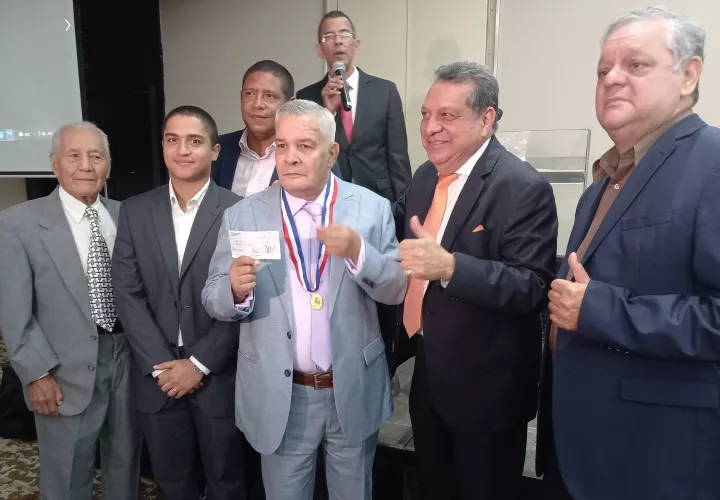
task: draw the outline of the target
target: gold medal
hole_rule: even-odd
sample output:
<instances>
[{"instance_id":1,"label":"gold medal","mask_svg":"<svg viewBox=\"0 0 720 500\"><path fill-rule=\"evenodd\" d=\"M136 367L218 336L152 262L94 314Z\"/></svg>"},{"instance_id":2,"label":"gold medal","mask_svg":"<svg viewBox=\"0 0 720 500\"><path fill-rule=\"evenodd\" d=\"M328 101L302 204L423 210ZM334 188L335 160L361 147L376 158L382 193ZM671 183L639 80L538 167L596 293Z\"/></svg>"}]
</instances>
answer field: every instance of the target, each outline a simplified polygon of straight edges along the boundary
<instances>
[{"instance_id":1,"label":"gold medal","mask_svg":"<svg viewBox=\"0 0 720 500\"><path fill-rule=\"evenodd\" d=\"M312 292L311 295L310 299L311 307L313 310L318 311L322 309L323 305L323 300L322 296L318 293L316 292Z\"/></svg>"}]
</instances>

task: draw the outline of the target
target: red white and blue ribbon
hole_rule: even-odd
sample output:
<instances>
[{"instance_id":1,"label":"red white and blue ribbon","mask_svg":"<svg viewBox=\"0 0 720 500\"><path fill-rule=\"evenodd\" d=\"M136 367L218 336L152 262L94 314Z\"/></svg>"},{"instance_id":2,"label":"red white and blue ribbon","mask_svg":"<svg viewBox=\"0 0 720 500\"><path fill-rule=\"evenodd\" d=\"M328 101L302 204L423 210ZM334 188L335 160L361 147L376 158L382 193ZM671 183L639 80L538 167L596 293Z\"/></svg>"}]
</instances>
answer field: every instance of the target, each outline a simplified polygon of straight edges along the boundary
<instances>
[{"instance_id":1,"label":"red white and blue ribbon","mask_svg":"<svg viewBox=\"0 0 720 500\"><path fill-rule=\"evenodd\" d=\"M282 202L281 206L284 236L291 260L294 266L298 280L306 291L313 292L319 288L320 278L329 258L324 243L320 242L315 280L312 286L309 280L310 271L306 266L305 261L296 224L284 190L281 190ZM331 174L324 190L321 221L322 227L327 227L333 223L334 206L337 198L338 184L336 178Z\"/></svg>"}]
</instances>

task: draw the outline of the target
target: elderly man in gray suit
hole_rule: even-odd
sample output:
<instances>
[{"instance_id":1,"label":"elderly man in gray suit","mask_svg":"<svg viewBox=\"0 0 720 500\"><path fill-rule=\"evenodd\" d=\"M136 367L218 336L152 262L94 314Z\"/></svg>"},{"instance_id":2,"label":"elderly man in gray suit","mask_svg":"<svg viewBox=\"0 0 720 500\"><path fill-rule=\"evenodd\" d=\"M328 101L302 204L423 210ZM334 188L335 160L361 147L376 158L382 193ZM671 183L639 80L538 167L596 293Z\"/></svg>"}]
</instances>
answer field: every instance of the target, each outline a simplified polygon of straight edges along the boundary
<instances>
[{"instance_id":1,"label":"elderly man in gray suit","mask_svg":"<svg viewBox=\"0 0 720 500\"><path fill-rule=\"evenodd\" d=\"M110 271L110 256L114 243L119 204L99 195L109 175L110 159L107 136L94 125L86 122L60 128L52 138L51 166L61 186L47 197L23 203L0 213L0 328L6 341L10 361L22 382L28 407L34 411L40 452L40 496L48 500L87 500L91 499L96 446L100 442L103 499L132 500L138 497L140 443L130 405L129 374L131 355L116 314Z\"/></svg>"},{"instance_id":2,"label":"elderly man in gray suit","mask_svg":"<svg viewBox=\"0 0 720 500\"><path fill-rule=\"evenodd\" d=\"M380 424L391 415L391 395L386 359L374 301L393 305L402 302L408 282L395 256L398 248L389 202L366 189L341 181L330 173L338 153L333 116L325 109L309 101L296 100L286 103L277 111L276 156L279 183L226 209L202 299L209 314L224 321L240 321L240 332L236 395L236 422L254 448L262 454L263 477L268 500L312 499L318 448L324 449L327 480L331 498L364 499L371 498L371 472ZM245 242L230 240L238 237L239 230ZM251 247L256 246L266 255L256 253Z\"/></svg>"}]
</instances>

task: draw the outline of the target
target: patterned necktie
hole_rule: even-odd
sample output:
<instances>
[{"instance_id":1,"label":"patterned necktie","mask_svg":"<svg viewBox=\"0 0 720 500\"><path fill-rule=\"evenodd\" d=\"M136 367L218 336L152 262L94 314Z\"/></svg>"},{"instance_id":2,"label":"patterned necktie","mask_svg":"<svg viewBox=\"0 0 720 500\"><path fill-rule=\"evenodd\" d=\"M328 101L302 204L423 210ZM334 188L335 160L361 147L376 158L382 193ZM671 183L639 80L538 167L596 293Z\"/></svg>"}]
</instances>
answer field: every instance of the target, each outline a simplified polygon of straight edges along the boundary
<instances>
[{"instance_id":1,"label":"patterned necktie","mask_svg":"<svg viewBox=\"0 0 720 500\"><path fill-rule=\"evenodd\" d=\"M87 262L87 273L91 315L94 322L106 330L111 332L116 322L117 316L115 307L111 276L111 263L110 256L106 242L100 231L99 218L97 211L93 207L87 206L84 215L90 221L91 237Z\"/></svg>"},{"instance_id":2,"label":"patterned necktie","mask_svg":"<svg viewBox=\"0 0 720 500\"><path fill-rule=\"evenodd\" d=\"M422 321L422 305L427 281L412 278L408 286L404 303L403 316L403 322L407 333L409 337L414 336L421 329ZM440 175L435 190L431 205L424 222L423 227L436 238L438 234L445 211L448 198L448 189L451 183L458 178L458 174L451 174L447 175Z\"/></svg>"},{"instance_id":3,"label":"patterned necktie","mask_svg":"<svg viewBox=\"0 0 720 500\"><path fill-rule=\"evenodd\" d=\"M329 320L326 309L330 305L326 302L322 309L318 310L311 309L311 360L323 371L327 371L332 364L332 357L330 343ZM319 290L321 283L315 283L318 261L319 242L316 237L317 227L321 221L322 207L314 202L304 204L303 209L311 215L312 221L307 240L307 259L309 266L309 278L312 286ZM326 273L329 269L329 262L325 269ZM327 302L328 297L323 298Z\"/></svg>"}]
</instances>

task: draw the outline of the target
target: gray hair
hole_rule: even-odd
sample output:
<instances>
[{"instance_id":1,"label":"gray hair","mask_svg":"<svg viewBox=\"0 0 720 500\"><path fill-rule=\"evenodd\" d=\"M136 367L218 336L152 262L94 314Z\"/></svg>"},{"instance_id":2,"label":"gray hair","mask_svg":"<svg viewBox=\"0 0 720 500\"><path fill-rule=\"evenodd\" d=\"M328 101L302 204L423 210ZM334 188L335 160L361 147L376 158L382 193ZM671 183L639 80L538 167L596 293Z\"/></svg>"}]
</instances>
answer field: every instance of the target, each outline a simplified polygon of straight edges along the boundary
<instances>
[{"instance_id":1,"label":"gray hair","mask_svg":"<svg viewBox=\"0 0 720 500\"><path fill-rule=\"evenodd\" d=\"M601 42L605 43L611 34L619 28L637 22L655 20L665 20L667 24L667 45L672 54L674 71L680 71L685 63L696 56L703 60L706 35L704 29L694 22L688 19L685 15L671 11L664 6L653 6L641 9L634 10L613 22L608 28ZM692 95L694 105L699 100L699 83Z\"/></svg>"},{"instance_id":2,"label":"gray hair","mask_svg":"<svg viewBox=\"0 0 720 500\"><path fill-rule=\"evenodd\" d=\"M108 137L102 130L93 123L88 121L73 123L62 126L55 131L52 137L50 156L54 156L59 151L63 135L66 131L78 129L88 130L96 133L100 136L106 158L110 162L110 151Z\"/></svg>"},{"instance_id":3,"label":"gray hair","mask_svg":"<svg viewBox=\"0 0 720 500\"><path fill-rule=\"evenodd\" d=\"M497 122L502 117L502 112L499 108L499 88L498 81L492 73L489 68L476 62L470 61L459 61L439 66L435 73L436 81L446 81L458 83L472 83L473 89L470 95L467 104L479 117L486 108L491 107L496 110L496 118L492 128L497 131Z\"/></svg>"},{"instance_id":4,"label":"gray hair","mask_svg":"<svg viewBox=\"0 0 720 500\"><path fill-rule=\"evenodd\" d=\"M328 145L333 144L335 140L336 126L333 115L325 108L312 101L298 99L289 101L283 104L276 112L276 122L283 116L308 116L315 119L325 140Z\"/></svg>"}]
</instances>

